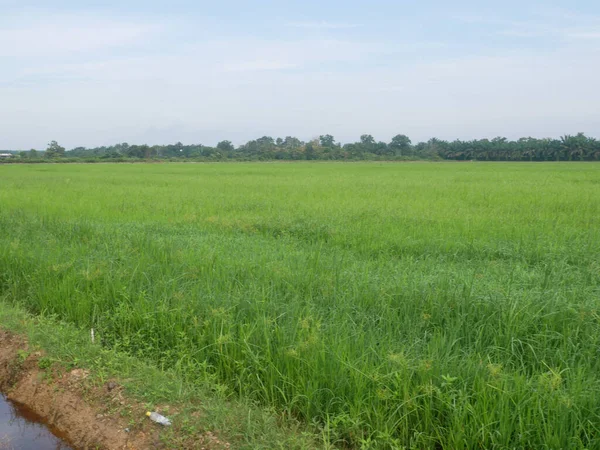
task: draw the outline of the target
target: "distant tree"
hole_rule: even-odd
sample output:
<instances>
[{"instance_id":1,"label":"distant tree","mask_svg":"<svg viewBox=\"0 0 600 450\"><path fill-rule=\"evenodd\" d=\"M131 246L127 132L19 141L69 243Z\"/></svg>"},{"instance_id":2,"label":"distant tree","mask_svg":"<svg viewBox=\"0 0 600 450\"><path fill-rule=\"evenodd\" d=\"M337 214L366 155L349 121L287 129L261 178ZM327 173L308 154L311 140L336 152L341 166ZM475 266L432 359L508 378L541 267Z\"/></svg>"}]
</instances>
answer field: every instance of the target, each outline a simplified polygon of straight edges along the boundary
<instances>
[{"instance_id":1,"label":"distant tree","mask_svg":"<svg viewBox=\"0 0 600 450\"><path fill-rule=\"evenodd\" d=\"M374 154L382 156L390 155L390 151L391 149L389 148L387 143L380 141L375 143L372 150L371 150Z\"/></svg>"},{"instance_id":2,"label":"distant tree","mask_svg":"<svg viewBox=\"0 0 600 450\"><path fill-rule=\"evenodd\" d=\"M526 137L515 140L499 137L491 139L477 139L466 141L456 140L451 142L433 138L426 142L420 142L414 145L407 136L401 134L394 136L389 144L375 140L372 135L363 134L359 141L342 145L335 142L333 135L325 134L306 143L293 136L274 139L266 135L235 148L230 141L222 141L214 148L199 144L185 145L180 142L167 145L130 145L126 143L91 148L77 147L67 151L55 141L49 142L46 152L39 152L34 149L18 153L23 158L56 158L68 155L71 158L89 158L121 161L124 157L140 159L161 158L199 158L216 160L384 160L407 156L423 159L473 160L498 161L600 161L600 140L579 133L575 135L565 135L558 139Z\"/></svg>"},{"instance_id":3,"label":"distant tree","mask_svg":"<svg viewBox=\"0 0 600 450\"><path fill-rule=\"evenodd\" d=\"M126 153L128 157L135 158L149 158L150 154L150 147L147 145L132 145L127 148L127 149Z\"/></svg>"},{"instance_id":4,"label":"distant tree","mask_svg":"<svg viewBox=\"0 0 600 450\"><path fill-rule=\"evenodd\" d=\"M226 140L219 142L216 147L219 150L226 153L234 151L235 147L234 146L230 141Z\"/></svg>"},{"instance_id":5,"label":"distant tree","mask_svg":"<svg viewBox=\"0 0 600 450\"><path fill-rule=\"evenodd\" d=\"M584 134L580 132L576 136L566 135L561 138L561 144L563 151L564 156L560 159L569 160L567 161L576 160L583 160L586 151L586 147L588 147L588 138Z\"/></svg>"},{"instance_id":6,"label":"distant tree","mask_svg":"<svg viewBox=\"0 0 600 450\"><path fill-rule=\"evenodd\" d=\"M364 134L360 136L360 143L364 146L372 146L375 144L375 140L372 135Z\"/></svg>"},{"instance_id":7,"label":"distant tree","mask_svg":"<svg viewBox=\"0 0 600 450\"><path fill-rule=\"evenodd\" d=\"M306 160L311 160L315 159L315 152L314 147L312 142L308 142L305 147L305 156Z\"/></svg>"},{"instance_id":8,"label":"distant tree","mask_svg":"<svg viewBox=\"0 0 600 450\"><path fill-rule=\"evenodd\" d=\"M302 147L303 143L302 141L295 137L289 136L287 136L284 140L282 144L283 147L289 150L296 150Z\"/></svg>"},{"instance_id":9,"label":"distant tree","mask_svg":"<svg viewBox=\"0 0 600 450\"><path fill-rule=\"evenodd\" d=\"M424 150L420 156L428 159L435 158L440 158L444 153L448 145L449 144L445 141L434 137L429 140L426 144Z\"/></svg>"},{"instance_id":10,"label":"distant tree","mask_svg":"<svg viewBox=\"0 0 600 450\"><path fill-rule=\"evenodd\" d=\"M396 156L405 156L410 154L411 148L411 141L409 137L402 134L400 134L393 137L388 147L393 151Z\"/></svg>"},{"instance_id":11,"label":"distant tree","mask_svg":"<svg viewBox=\"0 0 600 450\"><path fill-rule=\"evenodd\" d=\"M48 158L64 157L65 155L65 148L61 146L55 141L54 140L49 143L45 153L45 156Z\"/></svg>"},{"instance_id":12,"label":"distant tree","mask_svg":"<svg viewBox=\"0 0 600 450\"><path fill-rule=\"evenodd\" d=\"M256 140L257 144L262 147L266 149L270 149L271 148L275 145L275 141L272 137L268 136L264 136Z\"/></svg>"},{"instance_id":13,"label":"distant tree","mask_svg":"<svg viewBox=\"0 0 600 450\"><path fill-rule=\"evenodd\" d=\"M332 135L326 134L328 135L321 135L319 138L320 146L322 147L333 148L335 145L335 139Z\"/></svg>"},{"instance_id":14,"label":"distant tree","mask_svg":"<svg viewBox=\"0 0 600 450\"><path fill-rule=\"evenodd\" d=\"M79 157L80 156L88 156L87 153L89 153L86 148L84 147L78 147L71 149L69 152L69 156Z\"/></svg>"},{"instance_id":15,"label":"distant tree","mask_svg":"<svg viewBox=\"0 0 600 450\"><path fill-rule=\"evenodd\" d=\"M180 142L163 146L156 145L151 147L147 157L160 156L169 158L180 157L184 156L184 145Z\"/></svg>"}]
</instances>

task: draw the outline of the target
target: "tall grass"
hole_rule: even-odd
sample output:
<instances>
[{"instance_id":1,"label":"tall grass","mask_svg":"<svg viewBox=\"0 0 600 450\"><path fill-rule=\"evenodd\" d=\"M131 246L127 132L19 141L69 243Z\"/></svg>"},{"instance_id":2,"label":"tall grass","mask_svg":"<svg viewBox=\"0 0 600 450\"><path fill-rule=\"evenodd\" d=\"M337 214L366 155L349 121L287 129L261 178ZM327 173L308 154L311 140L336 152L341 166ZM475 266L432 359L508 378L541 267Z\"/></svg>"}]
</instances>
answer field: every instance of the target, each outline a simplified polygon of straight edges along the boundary
<instances>
[{"instance_id":1,"label":"tall grass","mask_svg":"<svg viewBox=\"0 0 600 450\"><path fill-rule=\"evenodd\" d=\"M275 406L289 414L320 425L326 444L368 448L600 448L600 166L589 164L316 164L135 165L0 167L0 294L40 313L52 313L85 327L95 327L104 345L117 347L166 367L176 367L191 380L217 380L225 391Z\"/></svg>"}]
</instances>

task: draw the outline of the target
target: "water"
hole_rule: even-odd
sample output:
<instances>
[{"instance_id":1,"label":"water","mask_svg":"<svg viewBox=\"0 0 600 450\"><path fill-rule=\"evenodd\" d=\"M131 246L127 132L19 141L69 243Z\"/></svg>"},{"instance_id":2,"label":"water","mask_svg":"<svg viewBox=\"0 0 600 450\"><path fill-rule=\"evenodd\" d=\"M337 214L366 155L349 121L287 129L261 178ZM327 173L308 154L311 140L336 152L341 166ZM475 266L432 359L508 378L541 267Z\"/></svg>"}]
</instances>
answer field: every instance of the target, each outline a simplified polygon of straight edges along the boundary
<instances>
[{"instance_id":1,"label":"water","mask_svg":"<svg viewBox=\"0 0 600 450\"><path fill-rule=\"evenodd\" d=\"M57 431L46 425L42 418L24 406L8 401L4 396L0 394L0 450L72 450L74 449L63 441L64 437Z\"/></svg>"}]
</instances>

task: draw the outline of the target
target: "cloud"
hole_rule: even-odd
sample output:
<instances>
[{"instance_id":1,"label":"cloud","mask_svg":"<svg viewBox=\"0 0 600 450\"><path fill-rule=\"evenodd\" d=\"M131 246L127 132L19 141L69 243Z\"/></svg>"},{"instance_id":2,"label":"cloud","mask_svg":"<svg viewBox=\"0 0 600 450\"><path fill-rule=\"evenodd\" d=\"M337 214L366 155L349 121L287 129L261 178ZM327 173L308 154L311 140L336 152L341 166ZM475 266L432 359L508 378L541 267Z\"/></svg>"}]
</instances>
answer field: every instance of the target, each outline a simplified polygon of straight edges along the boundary
<instances>
[{"instance_id":1,"label":"cloud","mask_svg":"<svg viewBox=\"0 0 600 450\"><path fill-rule=\"evenodd\" d=\"M316 29L330 30L343 29L349 29L361 27L363 25L352 23L340 23L324 21L309 21L305 22L291 22L286 25L289 27L297 28Z\"/></svg>"},{"instance_id":2,"label":"cloud","mask_svg":"<svg viewBox=\"0 0 600 450\"><path fill-rule=\"evenodd\" d=\"M564 41L569 40L587 40L600 39L600 28L572 27L555 27L542 24L529 23L525 24L513 23L512 27L499 31L499 34L512 37L533 38L553 38Z\"/></svg>"},{"instance_id":3,"label":"cloud","mask_svg":"<svg viewBox=\"0 0 600 450\"><path fill-rule=\"evenodd\" d=\"M516 50L514 44L486 49L484 34L481 42L464 42L459 45L398 39L378 33L378 41L364 33L324 38L327 33L288 33L287 38L221 25L207 31L195 19L163 18L160 24L148 18L78 15L23 16L18 20L0 20L0 55L13 55L0 72L0 134L6 147L40 146L55 138L65 146L110 144L118 141L139 142L202 142L209 145L231 137L238 143L263 134L276 136L295 135L303 139L328 132L347 143L366 131L384 140L399 132L409 134L414 141L436 135L442 138L489 136L548 135L586 131L593 135L600 133L599 96L595 74L600 73L600 47L594 22L536 17L536 22L495 20L484 29L498 41L497 32L522 34ZM562 43L541 48L522 44L539 35L541 42ZM315 29L343 29L345 25L314 21ZM470 17L475 26L485 17Z\"/></svg>"},{"instance_id":4,"label":"cloud","mask_svg":"<svg viewBox=\"0 0 600 450\"><path fill-rule=\"evenodd\" d=\"M0 56L9 57L46 57L68 55L106 49L112 49L138 43L148 36L160 32L164 27L156 23L140 23L110 18L97 18L87 15L50 15L42 17L16 18L11 21L6 20L7 25L3 25L0 31Z\"/></svg>"},{"instance_id":5,"label":"cloud","mask_svg":"<svg viewBox=\"0 0 600 450\"><path fill-rule=\"evenodd\" d=\"M455 15L454 20L471 25L483 25L497 28L495 34L509 37L528 38L548 38L563 41L572 40L591 40L600 38L600 17L592 15L584 15L562 10L550 9L539 11L528 20L512 20L480 15Z\"/></svg>"},{"instance_id":6,"label":"cloud","mask_svg":"<svg viewBox=\"0 0 600 450\"><path fill-rule=\"evenodd\" d=\"M573 31L567 32L565 33L566 37L573 39L585 39L583 40L592 39L600 39L600 30L598 31L591 31L587 32L579 31Z\"/></svg>"},{"instance_id":7,"label":"cloud","mask_svg":"<svg viewBox=\"0 0 600 450\"><path fill-rule=\"evenodd\" d=\"M33 128L33 134L57 140L67 146L106 144L119 141L135 142L143 137L150 142L201 142L210 145L234 135L237 143L260 135L309 137L328 132L347 143L367 131L383 141L400 132L407 134L416 141L434 136L447 139L505 135L512 138L527 135L543 136L582 131L597 135L600 130L599 95L595 87L600 64L599 53L575 52L565 49L540 54L530 51L487 57L451 58L396 67L366 67L359 71L247 71L242 76L235 72L212 72L206 69L201 59L174 57L153 62L151 58L137 60L132 67L114 66L88 68L97 78L90 82L65 84L48 89L9 89L0 91L4 102L21 106L2 119L5 140L17 142ZM153 74L141 79L139 70Z\"/></svg>"},{"instance_id":8,"label":"cloud","mask_svg":"<svg viewBox=\"0 0 600 450\"><path fill-rule=\"evenodd\" d=\"M467 14L454 14L449 18L455 21L468 24L492 24L505 23L507 22L499 19L493 19L488 16L486 16L479 14L474 14L471 13Z\"/></svg>"},{"instance_id":9,"label":"cloud","mask_svg":"<svg viewBox=\"0 0 600 450\"><path fill-rule=\"evenodd\" d=\"M529 38L548 38L558 40L587 40L600 38L600 17L591 15L582 15L564 11L559 15L553 10L539 12L532 16L530 20L522 20L518 21L478 15L456 15L454 20L471 25L484 25L498 28L496 34L510 37Z\"/></svg>"},{"instance_id":10,"label":"cloud","mask_svg":"<svg viewBox=\"0 0 600 450\"><path fill-rule=\"evenodd\" d=\"M145 52L134 55L110 56L105 55L95 56L86 55L85 60L51 61L41 64L34 58L0 73L0 83L40 84L80 81L114 82L118 81L162 79L193 83L203 79L218 84L227 79L229 83L247 83L246 79L239 76L240 72L273 72L294 69L310 70L328 65L340 65L364 62L375 56L389 54L391 47L378 43L360 42L348 40L320 39L274 40L241 37L237 38L208 40L179 45L177 50Z\"/></svg>"},{"instance_id":11,"label":"cloud","mask_svg":"<svg viewBox=\"0 0 600 450\"><path fill-rule=\"evenodd\" d=\"M283 70L297 68L297 64L280 61L257 60L253 61L244 61L229 63L223 65L223 70L230 72L261 71L278 70Z\"/></svg>"}]
</instances>

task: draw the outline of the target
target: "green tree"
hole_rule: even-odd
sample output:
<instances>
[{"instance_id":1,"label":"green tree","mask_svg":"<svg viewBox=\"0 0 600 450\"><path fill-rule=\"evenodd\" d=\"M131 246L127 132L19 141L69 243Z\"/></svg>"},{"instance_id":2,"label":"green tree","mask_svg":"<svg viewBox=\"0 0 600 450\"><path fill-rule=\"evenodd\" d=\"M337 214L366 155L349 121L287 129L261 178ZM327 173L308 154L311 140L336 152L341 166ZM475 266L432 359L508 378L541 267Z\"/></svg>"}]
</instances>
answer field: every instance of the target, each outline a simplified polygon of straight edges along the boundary
<instances>
[{"instance_id":1,"label":"green tree","mask_svg":"<svg viewBox=\"0 0 600 450\"><path fill-rule=\"evenodd\" d=\"M65 148L61 146L55 141L54 140L49 143L45 153L46 158L51 158L64 157L65 155Z\"/></svg>"},{"instance_id":2,"label":"green tree","mask_svg":"<svg viewBox=\"0 0 600 450\"><path fill-rule=\"evenodd\" d=\"M566 135L561 138L561 145L563 150L564 156L562 159L570 161L575 160L583 160L588 146L588 138L583 134L585 133L580 132L576 136Z\"/></svg>"},{"instance_id":3,"label":"green tree","mask_svg":"<svg viewBox=\"0 0 600 450\"><path fill-rule=\"evenodd\" d=\"M234 151L235 148L233 144L228 140L224 140L224 141L219 142L216 147L218 149L221 151L226 153Z\"/></svg>"},{"instance_id":4,"label":"green tree","mask_svg":"<svg viewBox=\"0 0 600 450\"><path fill-rule=\"evenodd\" d=\"M372 135L364 134L360 136L360 141L363 146L367 147L371 146L371 147L375 144L375 140Z\"/></svg>"},{"instance_id":5,"label":"green tree","mask_svg":"<svg viewBox=\"0 0 600 450\"><path fill-rule=\"evenodd\" d=\"M287 149L290 150L296 150L302 147L303 143L302 141L295 137L289 136L287 136L283 141L282 146Z\"/></svg>"},{"instance_id":6,"label":"green tree","mask_svg":"<svg viewBox=\"0 0 600 450\"><path fill-rule=\"evenodd\" d=\"M411 150L411 140L407 135L400 134L393 137L388 147L393 150L394 154L397 156L405 156L410 154Z\"/></svg>"},{"instance_id":7,"label":"green tree","mask_svg":"<svg viewBox=\"0 0 600 450\"><path fill-rule=\"evenodd\" d=\"M321 135L319 138L320 146L322 147L333 148L335 145L335 139L332 135L326 134L328 135Z\"/></svg>"},{"instance_id":8,"label":"green tree","mask_svg":"<svg viewBox=\"0 0 600 450\"><path fill-rule=\"evenodd\" d=\"M308 142L305 147L305 157L307 160L311 160L315 159L315 152L314 147L312 142Z\"/></svg>"}]
</instances>

